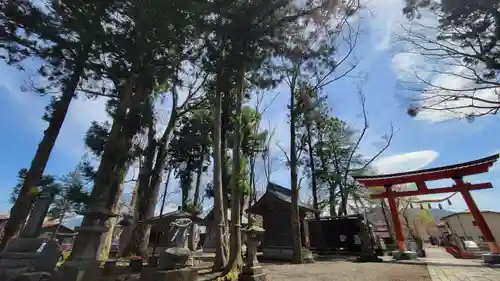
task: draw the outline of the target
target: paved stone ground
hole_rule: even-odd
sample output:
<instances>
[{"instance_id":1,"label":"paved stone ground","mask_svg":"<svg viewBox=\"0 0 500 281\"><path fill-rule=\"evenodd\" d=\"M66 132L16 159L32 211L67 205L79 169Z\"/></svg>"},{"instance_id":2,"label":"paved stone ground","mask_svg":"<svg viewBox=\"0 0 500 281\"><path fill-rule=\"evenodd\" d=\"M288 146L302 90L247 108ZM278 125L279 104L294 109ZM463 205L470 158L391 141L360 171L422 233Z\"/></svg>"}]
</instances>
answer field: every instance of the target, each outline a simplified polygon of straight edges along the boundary
<instances>
[{"instance_id":1,"label":"paved stone ground","mask_svg":"<svg viewBox=\"0 0 500 281\"><path fill-rule=\"evenodd\" d=\"M435 248L431 247L426 250L428 257L429 263L427 267L432 281L500 281L500 268L492 268L484 266L481 260L455 259L442 248Z\"/></svg>"},{"instance_id":2,"label":"paved stone ground","mask_svg":"<svg viewBox=\"0 0 500 281\"><path fill-rule=\"evenodd\" d=\"M384 263L355 263L347 261L332 261L330 262L317 262L312 264L294 265L285 264L281 265L271 264L273 265L264 265L265 270L269 281L363 281L431 281L428 271L425 265L392 264Z\"/></svg>"},{"instance_id":3,"label":"paved stone ground","mask_svg":"<svg viewBox=\"0 0 500 281\"><path fill-rule=\"evenodd\" d=\"M500 269L498 268L477 267L457 266L433 265L428 265L429 273L432 281L496 281L500 280Z\"/></svg>"}]
</instances>

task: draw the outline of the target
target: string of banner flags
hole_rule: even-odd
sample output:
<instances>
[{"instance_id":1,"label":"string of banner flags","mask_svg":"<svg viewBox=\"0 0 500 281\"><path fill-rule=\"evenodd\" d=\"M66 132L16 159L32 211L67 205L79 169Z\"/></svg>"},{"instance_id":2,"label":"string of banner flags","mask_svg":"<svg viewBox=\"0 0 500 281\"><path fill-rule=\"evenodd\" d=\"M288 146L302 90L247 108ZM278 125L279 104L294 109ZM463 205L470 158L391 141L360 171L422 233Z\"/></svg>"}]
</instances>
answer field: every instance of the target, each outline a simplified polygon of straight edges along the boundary
<instances>
[{"instance_id":1,"label":"string of banner flags","mask_svg":"<svg viewBox=\"0 0 500 281\"><path fill-rule=\"evenodd\" d=\"M450 199L451 198L458 193L456 192L452 194L444 198L440 199L436 199L420 200L414 200L410 201L410 208L413 208L413 204L419 204L421 209L423 210L424 208L425 203L427 203L427 205L428 209L432 209L432 207L431 203L438 203L438 205L439 209L443 209L441 202L447 201L448 205L452 207L452 203Z\"/></svg>"}]
</instances>

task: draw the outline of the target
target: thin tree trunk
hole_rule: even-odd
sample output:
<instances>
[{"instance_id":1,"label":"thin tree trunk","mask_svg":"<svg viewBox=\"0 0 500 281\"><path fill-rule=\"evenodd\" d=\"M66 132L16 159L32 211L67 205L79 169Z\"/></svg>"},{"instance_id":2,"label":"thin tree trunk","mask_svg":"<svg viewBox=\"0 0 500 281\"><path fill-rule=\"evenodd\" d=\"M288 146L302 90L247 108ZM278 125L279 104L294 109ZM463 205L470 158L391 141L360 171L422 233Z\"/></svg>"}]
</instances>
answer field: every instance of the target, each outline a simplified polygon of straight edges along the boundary
<instances>
[{"instance_id":1,"label":"thin tree trunk","mask_svg":"<svg viewBox=\"0 0 500 281\"><path fill-rule=\"evenodd\" d=\"M232 158L233 158L232 164L231 197L231 219L230 226L231 224L230 237L230 253L228 263L223 274L227 274L231 271L238 269L242 264L242 253L240 209L241 197L242 192L240 182L242 172L241 157L241 142L242 138L241 123L241 110L244 91L244 64L241 69L240 88L236 98L235 107L236 108L235 113L236 119Z\"/></svg>"},{"instance_id":2,"label":"thin tree trunk","mask_svg":"<svg viewBox=\"0 0 500 281\"><path fill-rule=\"evenodd\" d=\"M144 233L144 220L147 219L147 200L149 200L149 191L150 177L154 162L155 154L157 148L157 144L155 137L156 132L154 128L155 124L150 120L148 131L148 144L146 148L144 160L139 170L138 183L138 187L135 200L134 211L134 220L136 223L128 244L121 255L127 256L133 254L142 256L147 255L147 245L146 248L146 252L141 252L140 247Z\"/></svg>"},{"instance_id":3,"label":"thin tree trunk","mask_svg":"<svg viewBox=\"0 0 500 281\"><path fill-rule=\"evenodd\" d=\"M332 178L328 178L329 194L329 201L328 199L330 217L333 217L337 215L335 198L336 184L330 179ZM319 143L322 145L317 147L316 154L319 156L321 164L323 171L329 171L329 168L326 161L324 153L321 149L321 147L323 144L322 136L322 132L320 127L318 123L316 125L316 129L318 133Z\"/></svg>"},{"instance_id":4,"label":"thin tree trunk","mask_svg":"<svg viewBox=\"0 0 500 281\"><path fill-rule=\"evenodd\" d=\"M295 86L296 76L291 86L290 101L290 166L291 188L291 227L293 239L292 250L293 248L293 255L292 262L298 264L303 263L302 250L299 207L299 193L297 169L297 159L296 136L296 127L297 113L295 107Z\"/></svg>"},{"instance_id":5,"label":"thin tree trunk","mask_svg":"<svg viewBox=\"0 0 500 281\"><path fill-rule=\"evenodd\" d=\"M160 209L160 216L163 215L165 205L166 201L167 194L169 182L171 177L171 174L173 169L170 165L168 170L167 177L165 184L164 191L162 197L162 201Z\"/></svg>"},{"instance_id":6,"label":"thin tree trunk","mask_svg":"<svg viewBox=\"0 0 500 281\"><path fill-rule=\"evenodd\" d=\"M320 214L318 204L318 194L316 176L315 169L315 165L313 151L311 133L310 126L306 124L307 136L307 140L309 156L309 161L311 172L312 196L313 194L313 206L316 211L315 213L315 217L316 221L320 221Z\"/></svg>"},{"instance_id":7,"label":"thin tree trunk","mask_svg":"<svg viewBox=\"0 0 500 281\"><path fill-rule=\"evenodd\" d=\"M256 202L256 190L255 169L255 155L253 151L251 156L249 160L250 164L250 189L247 208L248 208ZM255 221L254 216L248 213L247 212L247 217L248 225L253 225ZM244 209L243 214L245 210Z\"/></svg>"},{"instance_id":8,"label":"thin tree trunk","mask_svg":"<svg viewBox=\"0 0 500 281\"><path fill-rule=\"evenodd\" d=\"M191 172L186 172L190 174L186 175L185 174L180 176L181 199L181 210L186 211L188 206L187 206L189 199L189 192L191 188L191 184L192 180L190 173Z\"/></svg>"},{"instance_id":9,"label":"thin tree trunk","mask_svg":"<svg viewBox=\"0 0 500 281\"><path fill-rule=\"evenodd\" d=\"M137 202L137 211L138 221L142 221L142 223L138 223L132 233L132 237L123 255L134 254L139 255L144 257L148 257L148 249L150 238L151 225L143 222L154 216L154 212L161 183L161 175L165 168L167 157L168 146L172 138L177 119L177 113L175 109L176 103L175 100L169 122L164 132L161 140L159 144L153 141L154 148L148 151L148 157L146 157L146 164L145 169L142 174L142 181L140 176L139 180L143 182L139 184L140 195ZM157 146L158 150L153 168L154 150Z\"/></svg>"},{"instance_id":10,"label":"thin tree trunk","mask_svg":"<svg viewBox=\"0 0 500 281\"><path fill-rule=\"evenodd\" d=\"M196 209L197 209L199 202L200 189L202 172L203 172L203 167L205 155L205 150L203 146L200 155L200 162L197 169L197 175L193 199L193 204ZM191 250L196 250L196 232L197 228L195 224L193 223L190 227L190 234L189 238L188 245Z\"/></svg>"},{"instance_id":11,"label":"thin tree trunk","mask_svg":"<svg viewBox=\"0 0 500 281\"><path fill-rule=\"evenodd\" d=\"M315 216L316 225L318 228L318 232L320 233L319 237L320 237L319 241L318 250L321 254L323 252L324 244L324 240L322 226L320 222L320 214L321 210L319 209L318 202L318 193L316 177L316 173L314 157L312 142L310 125L306 125L307 135L307 140L309 156L309 161L311 172L312 196L313 194L313 206L315 210L314 214Z\"/></svg>"},{"instance_id":12,"label":"thin tree trunk","mask_svg":"<svg viewBox=\"0 0 500 281\"><path fill-rule=\"evenodd\" d=\"M75 69L63 91L61 98L57 101L48 126L41 141L38 146L37 150L19 192L19 196L10 211L10 217L4 229L4 235L0 245L0 251L4 249L7 243L13 236L17 235L22 227L25 223L34 197L32 190L38 183L42 176L68 111L81 77L83 75L85 63L88 57L88 50L86 47L80 54L76 61Z\"/></svg>"},{"instance_id":13,"label":"thin tree trunk","mask_svg":"<svg viewBox=\"0 0 500 281\"><path fill-rule=\"evenodd\" d=\"M336 204L335 197L335 188L332 188L330 185L329 192L329 207L330 217L334 217L337 216Z\"/></svg>"},{"instance_id":14,"label":"thin tree trunk","mask_svg":"<svg viewBox=\"0 0 500 281\"><path fill-rule=\"evenodd\" d=\"M162 196L162 202L160 208L160 212L159 216L161 217L163 215L164 211L165 204L167 195L168 187L171 175L173 169L172 166L169 166L167 174L167 178L165 183L164 190ZM158 244L158 241L163 234L163 232L158 232L156 237L155 238L154 244L152 252L152 255L155 256L157 244Z\"/></svg>"},{"instance_id":15,"label":"thin tree trunk","mask_svg":"<svg viewBox=\"0 0 500 281\"><path fill-rule=\"evenodd\" d=\"M223 96L222 105L221 145L222 189L223 198L224 222L224 251L228 254L229 238L229 218L228 211L230 208L230 202L229 198L230 188L229 190L231 177L230 179L229 171L228 142L227 138L228 136L228 130L230 119L232 118L231 105L231 91L226 91Z\"/></svg>"},{"instance_id":16,"label":"thin tree trunk","mask_svg":"<svg viewBox=\"0 0 500 281\"><path fill-rule=\"evenodd\" d=\"M61 226L66 215L66 211L68 210L64 210L59 218L59 223L54 230L52 234L51 240L56 240L57 242L57 234L60 228L60 226Z\"/></svg>"},{"instance_id":17,"label":"thin tree trunk","mask_svg":"<svg viewBox=\"0 0 500 281\"><path fill-rule=\"evenodd\" d=\"M214 177L213 181L214 189L214 224L216 228L216 254L212 271L217 272L222 270L226 264L226 257L224 249L224 223L225 219L223 198L222 175L221 131L222 99L220 91L216 91L214 94L214 128L213 132L214 166ZM220 78L221 73L219 73L218 81ZM218 90L221 88L219 84Z\"/></svg>"}]
</instances>

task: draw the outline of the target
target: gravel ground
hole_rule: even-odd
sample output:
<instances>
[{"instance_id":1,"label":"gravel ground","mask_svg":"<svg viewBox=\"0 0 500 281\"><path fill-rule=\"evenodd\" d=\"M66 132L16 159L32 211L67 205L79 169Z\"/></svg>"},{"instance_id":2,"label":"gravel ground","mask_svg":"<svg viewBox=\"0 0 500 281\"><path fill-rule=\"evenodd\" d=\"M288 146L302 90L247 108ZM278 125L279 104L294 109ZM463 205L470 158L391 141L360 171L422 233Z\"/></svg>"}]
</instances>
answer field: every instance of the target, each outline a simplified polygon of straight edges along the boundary
<instances>
[{"instance_id":1,"label":"gravel ground","mask_svg":"<svg viewBox=\"0 0 500 281\"><path fill-rule=\"evenodd\" d=\"M336 261L334 262L318 262L311 264L294 265L286 264L281 265L269 264L263 265L267 273L268 281L337 281L430 281L429 273L426 266L420 265L411 265L380 263L356 263L345 261Z\"/></svg>"}]
</instances>

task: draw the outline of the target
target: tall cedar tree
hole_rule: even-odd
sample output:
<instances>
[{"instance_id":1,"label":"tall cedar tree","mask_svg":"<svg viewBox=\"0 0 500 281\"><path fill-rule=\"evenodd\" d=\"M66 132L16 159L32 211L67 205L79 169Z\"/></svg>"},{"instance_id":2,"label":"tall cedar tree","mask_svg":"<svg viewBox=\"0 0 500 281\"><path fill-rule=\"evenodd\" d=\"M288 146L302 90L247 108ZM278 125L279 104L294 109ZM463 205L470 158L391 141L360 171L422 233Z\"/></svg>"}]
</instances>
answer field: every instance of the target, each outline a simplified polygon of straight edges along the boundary
<instances>
[{"instance_id":1,"label":"tall cedar tree","mask_svg":"<svg viewBox=\"0 0 500 281\"><path fill-rule=\"evenodd\" d=\"M61 90L61 95L53 97L44 118L49 124L38 147L20 191L20 195L12 207L0 248L3 249L11 237L17 234L27 217L33 197L32 189L41 178L70 105L80 83L91 77L87 74L88 62L92 59L96 43L103 38L101 22L108 16L106 9L110 9L114 1L85 2L68 0L64 1L55 1L50 1L43 7L38 7L30 1L5 1L0 4L0 20L2 27L0 31L0 48L6 50L8 55L4 57L8 63L17 64L30 57L40 58L44 61L38 72L45 81L42 86L36 86L39 93L45 94L53 90Z\"/></svg>"},{"instance_id":2,"label":"tall cedar tree","mask_svg":"<svg viewBox=\"0 0 500 281\"><path fill-rule=\"evenodd\" d=\"M188 110L187 102L178 105L180 87L187 87L181 77L184 73L183 65L193 63L198 56L198 46L195 41L199 35L199 25L203 26L202 20L205 12L204 4L199 1L165 1L156 0L148 2L146 7L141 1L132 1L130 7L127 11L127 17L133 25L132 34L144 36L144 41L126 49L127 57L131 60L132 72L140 81L146 82L143 92L151 110L156 96L166 93L172 97L172 104L169 121L159 140L155 139L155 117L144 121L149 135L145 158L140 168L135 214L136 221L144 221L154 215L154 211L164 170L166 165L168 153L168 146L172 137L178 118ZM150 225L140 224L135 227L130 241L123 254L136 254L147 255L147 248L149 240ZM144 55L139 61L135 59L137 52ZM137 36L125 37L126 41L131 38L136 42ZM171 11L171 13L159 12L161 11ZM134 65L140 67L134 70ZM187 96L192 96L194 90Z\"/></svg>"},{"instance_id":3,"label":"tall cedar tree","mask_svg":"<svg viewBox=\"0 0 500 281\"><path fill-rule=\"evenodd\" d=\"M209 109L204 109L209 107L208 103L204 103L197 109L192 110L190 113L182 117L179 121L179 125L174 133L174 137L169 147L169 164L177 169L177 175L181 180L181 190L182 194L181 209L195 215L200 215L202 210L200 198L201 186L201 178L208 168L208 164L211 148L211 131L212 123ZM189 249L195 250L196 227L191 225L189 240ZM192 181L194 181L194 189L192 198L189 197Z\"/></svg>"},{"instance_id":4,"label":"tall cedar tree","mask_svg":"<svg viewBox=\"0 0 500 281\"><path fill-rule=\"evenodd\" d=\"M218 115L220 104L222 110L226 108L217 95L223 94L227 102L228 94L234 93L233 103L235 112L241 112L243 97L249 90L248 82L259 87L267 87L271 85L262 85L270 79L262 81L255 77L263 72L263 67L270 62L270 58L286 48L288 32L292 24L296 24L298 20L313 14L318 15L326 5L309 0L303 7L292 1L267 1L256 3L232 3L219 13L219 17L214 17L215 31L214 56L220 60L213 64L216 78L215 87L216 99L214 103L215 109ZM229 262L224 273L236 269L241 258L241 238L239 232L239 203L233 201L241 197L235 179L239 177L240 168L235 168L233 174L231 201L232 206L231 231L231 250ZM222 183L219 176L223 177L224 145L225 147L224 135L219 135L219 126L224 126L224 120L221 124L215 124L214 135L214 154L215 161L214 170L215 207L219 208L218 196L222 194ZM241 133L239 126L236 126L233 148L238 148L241 144ZM240 150L233 150L233 167L239 167ZM223 210L219 209L215 211L217 220L223 216ZM242 116L235 114L236 125L238 125ZM214 269L218 267L221 259L217 257ZM268 77L273 78L273 74L268 72ZM300 236L298 248L300 253ZM219 116L216 115L215 120L219 120ZM241 26L248 26L242 30ZM216 139L221 138L216 144ZM220 228L219 233L224 231Z\"/></svg>"}]
</instances>

